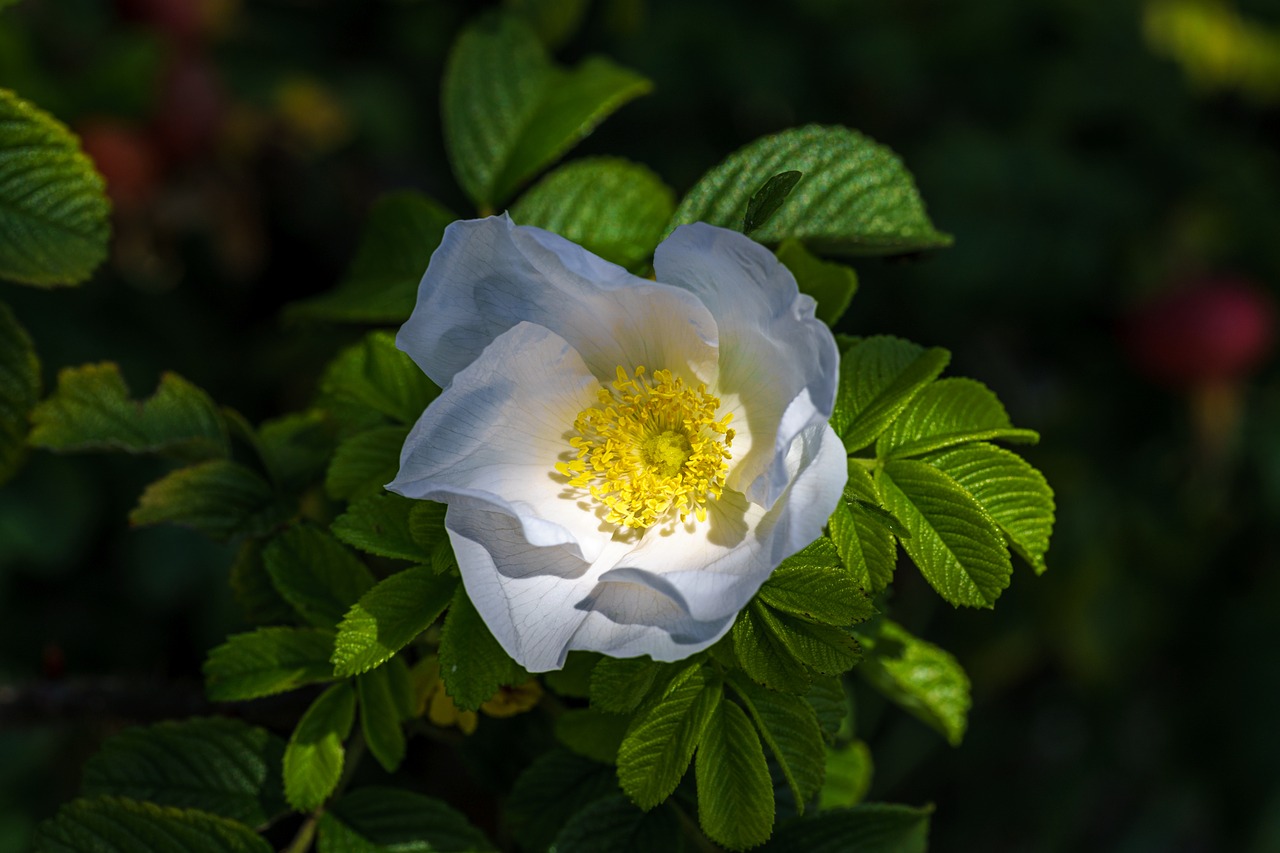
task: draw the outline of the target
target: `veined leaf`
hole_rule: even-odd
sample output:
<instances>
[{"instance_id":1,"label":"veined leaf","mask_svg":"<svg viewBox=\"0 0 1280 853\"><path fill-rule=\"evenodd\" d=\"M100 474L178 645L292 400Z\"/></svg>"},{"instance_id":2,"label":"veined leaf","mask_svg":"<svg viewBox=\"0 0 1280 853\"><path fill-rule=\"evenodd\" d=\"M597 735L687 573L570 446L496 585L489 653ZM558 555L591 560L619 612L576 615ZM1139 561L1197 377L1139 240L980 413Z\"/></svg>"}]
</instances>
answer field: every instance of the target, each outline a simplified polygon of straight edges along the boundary
<instances>
[{"instance_id":1,"label":"veined leaf","mask_svg":"<svg viewBox=\"0 0 1280 853\"><path fill-rule=\"evenodd\" d=\"M800 849L809 853L846 853L851 850L860 853L926 853L931 807L913 808L902 804L861 804L845 809L834 809L802 821L795 821L781 828L761 853L789 853Z\"/></svg>"},{"instance_id":2,"label":"veined leaf","mask_svg":"<svg viewBox=\"0 0 1280 853\"><path fill-rule=\"evenodd\" d=\"M0 302L0 484L7 480L17 469L25 454L25 442L29 427L29 414L39 398L41 387L39 363L30 337L5 304Z\"/></svg>"},{"instance_id":3,"label":"veined leaf","mask_svg":"<svg viewBox=\"0 0 1280 853\"><path fill-rule=\"evenodd\" d=\"M883 620L868 631L857 633L868 653L857 671L886 696L939 732L955 747L961 742L967 725L967 716L971 704L969 679L955 658L943 649L913 636L898 624L888 620Z\"/></svg>"},{"instance_id":4,"label":"veined leaf","mask_svg":"<svg viewBox=\"0 0 1280 853\"><path fill-rule=\"evenodd\" d=\"M228 451L228 435L216 406L202 390L173 373L164 373L153 396L145 401L134 402L116 364L102 363L64 369L59 373L57 387L50 397L38 404L32 414L33 429L29 441L34 446L57 451L74 451L99 449L165 453L190 461L225 456Z\"/></svg>"},{"instance_id":5,"label":"veined leaf","mask_svg":"<svg viewBox=\"0 0 1280 853\"><path fill-rule=\"evenodd\" d=\"M731 682L756 726L762 739L773 754L795 796L798 812L803 815L806 804L823 786L826 753L821 729L813 706L802 697L770 690L745 679L735 677Z\"/></svg>"},{"instance_id":6,"label":"veined leaf","mask_svg":"<svg viewBox=\"0 0 1280 853\"><path fill-rule=\"evenodd\" d=\"M758 601L753 601L740 612L731 631L733 649L744 672L756 682L775 690L797 693L804 692L809 686L811 674L790 651L782 637L778 634L768 609Z\"/></svg>"},{"instance_id":7,"label":"veined leaf","mask_svg":"<svg viewBox=\"0 0 1280 853\"><path fill-rule=\"evenodd\" d=\"M830 538L821 537L802 551L783 561L759 590L758 600L771 607L806 619L831 625L847 626L870 619L876 612L869 599L854 577L842 568L837 546Z\"/></svg>"},{"instance_id":8,"label":"veined leaf","mask_svg":"<svg viewBox=\"0 0 1280 853\"><path fill-rule=\"evenodd\" d=\"M418 419L427 406L441 391L396 345L393 334L379 331L369 334L362 342L344 350L329 364L321 381L321 406L331 410L339 421L368 427L381 425L380 415L396 423L409 426Z\"/></svg>"},{"instance_id":9,"label":"veined leaf","mask_svg":"<svg viewBox=\"0 0 1280 853\"><path fill-rule=\"evenodd\" d=\"M854 452L870 444L894 421L920 392L941 373L949 361L951 353L939 348L927 350L915 344L890 336L875 336L861 340L842 355L839 386L831 424L849 452Z\"/></svg>"},{"instance_id":10,"label":"veined leaf","mask_svg":"<svg viewBox=\"0 0 1280 853\"><path fill-rule=\"evenodd\" d=\"M369 670L383 663L433 623L450 601L457 583L455 578L438 576L430 568L418 566L394 574L377 584L354 605L340 624L332 655L333 671L340 676L355 675Z\"/></svg>"},{"instance_id":11,"label":"veined leaf","mask_svg":"<svg viewBox=\"0 0 1280 853\"><path fill-rule=\"evenodd\" d=\"M311 526L297 525L287 529L268 543L263 554L264 565L276 589L304 620L317 627L333 629L353 604L374 585L375 580L364 564L331 536Z\"/></svg>"},{"instance_id":12,"label":"veined leaf","mask_svg":"<svg viewBox=\"0 0 1280 853\"><path fill-rule=\"evenodd\" d=\"M683 849L683 837L678 818L669 808L658 808L647 812L634 805L625 796L618 794L596 800L574 814L555 838L553 849L558 853L598 853L603 850L612 853L652 853L656 851L675 853Z\"/></svg>"},{"instance_id":13,"label":"veined leaf","mask_svg":"<svg viewBox=\"0 0 1280 853\"><path fill-rule=\"evenodd\" d=\"M371 753L387 773L394 773L404 759L406 748L406 740L402 722L414 716L412 689L408 668L400 658L393 658L384 665L358 676L356 681L362 729Z\"/></svg>"},{"instance_id":14,"label":"veined leaf","mask_svg":"<svg viewBox=\"0 0 1280 853\"><path fill-rule=\"evenodd\" d=\"M842 562L858 584L868 593L877 594L890 584L896 563L897 551L893 536L878 517L861 511L849 502L851 498L878 507L881 498L873 480L867 470L855 462L850 462L844 498L836 507L828 523L831 539L835 544Z\"/></svg>"},{"instance_id":15,"label":"veined leaf","mask_svg":"<svg viewBox=\"0 0 1280 853\"><path fill-rule=\"evenodd\" d=\"M323 411L313 409L286 415L263 422L253 434L251 439L273 484L280 490L288 492L301 492L318 480L334 451L335 439L335 426Z\"/></svg>"},{"instance_id":16,"label":"veined leaf","mask_svg":"<svg viewBox=\"0 0 1280 853\"><path fill-rule=\"evenodd\" d=\"M876 446L876 456L883 458L904 458L933 452L960 444L999 438L1010 441L1036 443L1039 435L1031 430L1013 428L1003 406L992 392L978 381L961 378L949 378L937 381L922 390L879 437Z\"/></svg>"},{"instance_id":17,"label":"veined leaf","mask_svg":"<svg viewBox=\"0 0 1280 853\"><path fill-rule=\"evenodd\" d=\"M353 501L383 493L385 484L394 479L399 467L399 455L409 431L408 426L386 426L363 431L347 439L339 445L329 465L325 479L325 490L331 498Z\"/></svg>"},{"instance_id":18,"label":"veined leaf","mask_svg":"<svg viewBox=\"0 0 1280 853\"><path fill-rule=\"evenodd\" d=\"M85 280L107 256L110 208L103 180L80 147L78 139L60 122L5 89L0 89L0 278L37 286L72 285Z\"/></svg>"},{"instance_id":19,"label":"veined leaf","mask_svg":"<svg viewBox=\"0 0 1280 853\"><path fill-rule=\"evenodd\" d=\"M844 628L802 620L782 612L774 611L757 602L761 621L772 635L780 640L790 655L816 672L826 675L838 675L852 668L861 658L861 651L858 643Z\"/></svg>"},{"instance_id":20,"label":"veined leaf","mask_svg":"<svg viewBox=\"0 0 1280 853\"><path fill-rule=\"evenodd\" d=\"M803 176L800 171L790 170L776 174L768 179L748 201L742 227L742 233L749 235L767 222L780 207Z\"/></svg>"},{"instance_id":21,"label":"veined leaf","mask_svg":"<svg viewBox=\"0 0 1280 853\"><path fill-rule=\"evenodd\" d=\"M910 175L895 154L861 134L845 127L809 125L761 138L734 153L705 175L690 191L677 208L670 227L698 221L735 229L742 222L749 197L769 178L785 170L800 170L805 178L772 218L752 235L759 242L773 244L793 237L822 252L857 254L896 254L950 246L952 237L934 230Z\"/></svg>"},{"instance_id":22,"label":"veined leaf","mask_svg":"<svg viewBox=\"0 0 1280 853\"><path fill-rule=\"evenodd\" d=\"M506 653L480 617L462 585L458 584L442 630L439 651L441 677L446 691L457 707L463 710L476 710L503 686L520 684L528 680L529 674Z\"/></svg>"},{"instance_id":23,"label":"veined leaf","mask_svg":"<svg viewBox=\"0 0 1280 853\"><path fill-rule=\"evenodd\" d=\"M1015 551L1033 567L1038 575L1047 569L1044 560L1053 526L1055 507L1053 493L1042 474L1016 454L990 444L980 442L964 445L925 457L924 461L942 471L968 492L999 526Z\"/></svg>"},{"instance_id":24,"label":"veined leaf","mask_svg":"<svg viewBox=\"0 0 1280 853\"><path fill-rule=\"evenodd\" d=\"M745 712L735 703L725 701L718 704L698 743L696 771L699 820L703 830L714 841L731 850L741 850L759 845L769 838L774 820L774 799L771 779L759 737Z\"/></svg>"},{"instance_id":25,"label":"veined leaf","mask_svg":"<svg viewBox=\"0 0 1280 853\"><path fill-rule=\"evenodd\" d=\"M340 798L321 819L319 838L319 853L374 853L378 851L394 851L398 853L432 853L436 851L467 851L471 853L486 853L495 849L491 842L461 814L441 801L399 788L374 786L352 790Z\"/></svg>"},{"instance_id":26,"label":"veined leaf","mask_svg":"<svg viewBox=\"0 0 1280 853\"><path fill-rule=\"evenodd\" d=\"M605 259L632 269L642 266L652 255L674 210L674 193L647 167L619 158L599 157L573 161L554 170L526 192L512 206L510 212L516 224L537 226L555 232Z\"/></svg>"},{"instance_id":27,"label":"veined leaf","mask_svg":"<svg viewBox=\"0 0 1280 853\"><path fill-rule=\"evenodd\" d=\"M804 694L804 698L813 709L825 740L829 742L833 742L850 716L850 703L841 677L820 677L814 679L808 691Z\"/></svg>"},{"instance_id":28,"label":"veined leaf","mask_svg":"<svg viewBox=\"0 0 1280 853\"><path fill-rule=\"evenodd\" d=\"M846 311L857 288L857 276L853 268L846 265L821 260L808 251L800 241L788 238L781 243L775 253L778 258L796 278L800 291L814 298L817 303L816 317L832 327Z\"/></svg>"},{"instance_id":29,"label":"veined leaf","mask_svg":"<svg viewBox=\"0 0 1280 853\"><path fill-rule=\"evenodd\" d=\"M196 810L175 808L115 797L80 798L64 805L53 819L42 824L37 831L35 845L37 853L99 853L103 851L146 851L150 853L271 853L272 848L250 828L227 818Z\"/></svg>"},{"instance_id":30,"label":"veined leaf","mask_svg":"<svg viewBox=\"0 0 1280 853\"><path fill-rule=\"evenodd\" d=\"M428 197L412 191L400 191L380 197L370 211L355 258L345 276L334 291L293 304L286 309L286 316L335 322L376 323L397 324L407 320L415 304L418 286L432 254L441 241L445 227L458 217Z\"/></svg>"},{"instance_id":31,"label":"veined leaf","mask_svg":"<svg viewBox=\"0 0 1280 853\"><path fill-rule=\"evenodd\" d=\"M129 728L108 739L84 767L82 791L85 796L117 796L169 806L199 809L255 827L265 825L287 810L279 769L286 744L270 732L233 719L210 718L163 722L152 726Z\"/></svg>"},{"instance_id":32,"label":"veined leaf","mask_svg":"<svg viewBox=\"0 0 1280 853\"><path fill-rule=\"evenodd\" d=\"M619 792L615 768L558 748L546 753L534 761L518 778L505 804L506 817L513 831L527 849L540 850L549 846L567 821L593 801Z\"/></svg>"},{"instance_id":33,"label":"veined leaf","mask_svg":"<svg viewBox=\"0 0 1280 853\"><path fill-rule=\"evenodd\" d=\"M644 810L652 808L667 798L675 789L691 761L695 747L721 701L722 691L719 685L708 685L703 665L697 663L680 672L667 687L662 697L635 717L618 753L618 779L625 793Z\"/></svg>"},{"instance_id":34,"label":"veined leaf","mask_svg":"<svg viewBox=\"0 0 1280 853\"><path fill-rule=\"evenodd\" d=\"M826 770L824 782L820 795L819 808L825 810L856 805L865 797L871 785L874 769L872 756L866 743L860 740L854 740L839 747L828 747L825 766Z\"/></svg>"},{"instance_id":35,"label":"veined leaf","mask_svg":"<svg viewBox=\"0 0 1280 853\"><path fill-rule=\"evenodd\" d=\"M559 157L615 109L651 88L647 80L602 58L589 58L573 71L554 66L534 33L514 15L491 14L481 18L460 35L447 62L442 91L442 112L447 150L455 174L464 190L483 209L504 201L521 182Z\"/></svg>"},{"instance_id":36,"label":"veined leaf","mask_svg":"<svg viewBox=\"0 0 1280 853\"><path fill-rule=\"evenodd\" d=\"M238 463L222 459L213 459L173 471L148 486L129 517L130 523L140 525L171 523L193 528L216 540L226 540L238 535L258 535L268 531L287 517L289 509L280 502L268 483L256 472Z\"/></svg>"},{"instance_id":37,"label":"veined leaf","mask_svg":"<svg viewBox=\"0 0 1280 853\"><path fill-rule=\"evenodd\" d=\"M431 562L434 552L417 544L410 529L410 516L416 501L396 494L383 492L363 499L350 505L348 510L332 522L331 529L337 539L364 552L384 557L422 563Z\"/></svg>"},{"instance_id":38,"label":"veined leaf","mask_svg":"<svg viewBox=\"0 0 1280 853\"><path fill-rule=\"evenodd\" d=\"M623 714L632 712L639 708L655 684L663 684L673 673L672 665L655 662L647 658L606 658L598 662L591 673L590 686L591 706L606 712Z\"/></svg>"},{"instance_id":39,"label":"veined leaf","mask_svg":"<svg viewBox=\"0 0 1280 853\"><path fill-rule=\"evenodd\" d=\"M991 607L1009 583L1012 571L1009 555L1000 530L971 494L938 469L916 460L896 460L888 463L880 473L879 484L887 506L910 529L911 537L901 540L904 549L928 581L943 598L957 606Z\"/></svg>"},{"instance_id":40,"label":"veined leaf","mask_svg":"<svg viewBox=\"0 0 1280 853\"><path fill-rule=\"evenodd\" d=\"M344 742L349 735L355 717L355 694L347 682L332 685L313 702L298 723L287 745L283 760L283 773L286 798L297 811L308 811L318 808L336 788L341 776L345 755Z\"/></svg>"},{"instance_id":41,"label":"veined leaf","mask_svg":"<svg viewBox=\"0 0 1280 853\"><path fill-rule=\"evenodd\" d=\"M227 641L211 651L204 665L206 693L210 701L235 701L251 699L295 689L305 684L333 680L333 669L329 662L334 646L333 632L311 628L269 627L229 637Z\"/></svg>"}]
</instances>

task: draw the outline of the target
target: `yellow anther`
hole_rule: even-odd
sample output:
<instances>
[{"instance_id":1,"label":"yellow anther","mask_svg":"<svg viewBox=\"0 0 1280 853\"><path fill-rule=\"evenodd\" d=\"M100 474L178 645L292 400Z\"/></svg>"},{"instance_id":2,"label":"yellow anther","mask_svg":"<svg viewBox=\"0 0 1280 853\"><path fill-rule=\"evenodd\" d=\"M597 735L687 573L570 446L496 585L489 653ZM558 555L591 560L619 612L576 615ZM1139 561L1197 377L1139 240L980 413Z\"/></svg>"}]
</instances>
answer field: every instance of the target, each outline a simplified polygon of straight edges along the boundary
<instances>
[{"instance_id":1,"label":"yellow anther","mask_svg":"<svg viewBox=\"0 0 1280 853\"><path fill-rule=\"evenodd\" d=\"M702 386L690 387L668 370L649 371L638 365L630 375L619 365L615 380L598 390L599 405L584 409L573 422L576 433L569 442L578 457L554 466L575 487L584 488L607 508L606 522L634 529L645 529L675 513L683 522L690 514L705 522L707 500L721 497L734 431L728 427L732 414L717 418L720 401Z\"/></svg>"}]
</instances>

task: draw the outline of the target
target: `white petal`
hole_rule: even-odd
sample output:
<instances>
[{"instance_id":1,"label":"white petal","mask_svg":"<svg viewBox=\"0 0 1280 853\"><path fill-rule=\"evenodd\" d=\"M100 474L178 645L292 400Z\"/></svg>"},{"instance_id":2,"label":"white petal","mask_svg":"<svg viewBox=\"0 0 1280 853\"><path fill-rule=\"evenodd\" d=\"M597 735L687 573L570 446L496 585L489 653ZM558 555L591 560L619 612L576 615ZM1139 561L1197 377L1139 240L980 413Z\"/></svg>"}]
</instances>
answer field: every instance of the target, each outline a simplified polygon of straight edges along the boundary
<instances>
[{"instance_id":1,"label":"white petal","mask_svg":"<svg viewBox=\"0 0 1280 853\"><path fill-rule=\"evenodd\" d=\"M420 417L402 447L400 472L387 489L405 496L501 512L520 520L526 541L538 545L569 545L572 553L586 560L596 559L610 535L597 516L567 495L566 479L555 472L554 465L575 455L569 444L574 419L582 409L595 404L599 383L570 345L545 328L522 322L496 338L475 361L465 368Z\"/></svg>"},{"instance_id":2,"label":"white petal","mask_svg":"<svg viewBox=\"0 0 1280 853\"><path fill-rule=\"evenodd\" d=\"M689 289L712 311L720 334L720 375L716 389L726 410L735 412L734 427L740 432L727 485L742 492L753 502L771 507L789 480L783 458L799 432L831 415L838 378L838 351L829 329L814 317L814 300L799 293L794 277L767 249L737 232L697 223L678 228L655 251L655 270L659 280Z\"/></svg>"},{"instance_id":3,"label":"white petal","mask_svg":"<svg viewBox=\"0 0 1280 853\"><path fill-rule=\"evenodd\" d=\"M779 563L817 539L841 496L847 477L844 447L829 425L821 421L800 431L783 460L791 481L778 501L768 511L731 492L709 506L709 520L690 529L679 527L663 536L656 528L647 532L635 549L620 560L617 566L600 574L600 581L624 581L644 587L665 597L696 621L709 622L734 615L746 604Z\"/></svg>"},{"instance_id":4,"label":"white petal","mask_svg":"<svg viewBox=\"0 0 1280 853\"><path fill-rule=\"evenodd\" d=\"M704 621L696 620L666 596L644 586L622 582L600 582L583 604L588 613L569 641L568 649L599 651L613 657L632 657L647 655L658 661L673 661L685 658L712 645L732 627L736 613L714 620Z\"/></svg>"},{"instance_id":5,"label":"white petal","mask_svg":"<svg viewBox=\"0 0 1280 853\"><path fill-rule=\"evenodd\" d=\"M630 370L641 364L652 370L666 368L713 385L716 377L716 325L707 309L688 291L639 278L568 241L543 229L515 226L506 215L450 224L420 284L416 308L397 336L397 344L442 388L496 337L523 320L547 327L570 343L600 380L613 380L617 365Z\"/></svg>"}]
</instances>

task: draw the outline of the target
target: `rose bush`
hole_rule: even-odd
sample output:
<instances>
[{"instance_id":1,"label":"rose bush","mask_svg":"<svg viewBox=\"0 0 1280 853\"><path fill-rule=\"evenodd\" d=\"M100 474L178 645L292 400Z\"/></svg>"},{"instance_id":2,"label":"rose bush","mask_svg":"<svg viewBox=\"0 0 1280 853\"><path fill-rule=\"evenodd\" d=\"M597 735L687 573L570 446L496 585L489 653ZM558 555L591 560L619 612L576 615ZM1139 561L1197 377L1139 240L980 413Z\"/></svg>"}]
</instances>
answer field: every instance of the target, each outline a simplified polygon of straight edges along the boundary
<instances>
[{"instance_id":1,"label":"rose bush","mask_svg":"<svg viewBox=\"0 0 1280 853\"><path fill-rule=\"evenodd\" d=\"M832 333L814 317L814 303L768 250L739 233L702 224L678 227L655 251L656 282L638 277L550 232L514 224L506 215L451 224L422 279L415 309L396 342L443 390L408 434L391 492L447 503L446 525L468 595L499 642L514 659L533 673L560 668L571 649L675 661L715 643L778 564L819 536L842 492L847 475L844 449L828 423L836 393L839 355Z\"/></svg>"}]
</instances>

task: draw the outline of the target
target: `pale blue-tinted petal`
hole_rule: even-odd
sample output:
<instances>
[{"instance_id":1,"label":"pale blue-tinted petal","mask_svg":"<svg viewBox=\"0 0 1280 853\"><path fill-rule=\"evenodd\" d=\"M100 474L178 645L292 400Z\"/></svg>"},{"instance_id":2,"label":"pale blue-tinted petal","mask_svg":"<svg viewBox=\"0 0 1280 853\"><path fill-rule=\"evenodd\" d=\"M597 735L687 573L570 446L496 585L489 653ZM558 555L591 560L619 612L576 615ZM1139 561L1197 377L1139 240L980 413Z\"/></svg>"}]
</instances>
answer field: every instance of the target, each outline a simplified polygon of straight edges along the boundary
<instances>
[{"instance_id":1,"label":"pale blue-tinted petal","mask_svg":"<svg viewBox=\"0 0 1280 853\"><path fill-rule=\"evenodd\" d=\"M658 280L689 289L710 309L719 330L720 374L716 389L726 409L735 413L733 427L746 434L736 441L728 485L744 493L752 502L771 507L789 481L783 457L800 431L831 416L838 378L838 351L829 328L814 317L814 300L799 293L794 277L768 250L742 234L700 223L678 227L656 250L654 265Z\"/></svg>"},{"instance_id":2,"label":"pale blue-tinted petal","mask_svg":"<svg viewBox=\"0 0 1280 853\"><path fill-rule=\"evenodd\" d=\"M588 560L595 559L610 535L591 511L581 507L553 466L574 456L569 441L575 416L584 408L594 404L599 383L570 344L543 327L522 322L496 338L475 361L465 368L420 417L402 447L400 471L388 489L407 497L432 500L501 512L520 520L526 541L539 545L568 545L573 553Z\"/></svg>"},{"instance_id":3,"label":"pale blue-tinted petal","mask_svg":"<svg viewBox=\"0 0 1280 853\"><path fill-rule=\"evenodd\" d=\"M645 586L623 582L600 582L581 606L588 613L568 642L568 650L590 650L621 658L647 655L658 661L673 661L685 658L712 645L732 627L736 613L709 621L696 620L668 597Z\"/></svg>"},{"instance_id":4,"label":"pale blue-tinted petal","mask_svg":"<svg viewBox=\"0 0 1280 853\"><path fill-rule=\"evenodd\" d=\"M556 235L538 228L517 226L505 215L449 224L420 285L416 307L397 335L397 344L442 388L495 338L522 320L546 327L570 343L600 380L613 380L618 365L630 370L641 364L652 370L665 368L712 385L716 377L716 325L709 312L690 291L639 278Z\"/></svg>"}]
</instances>

